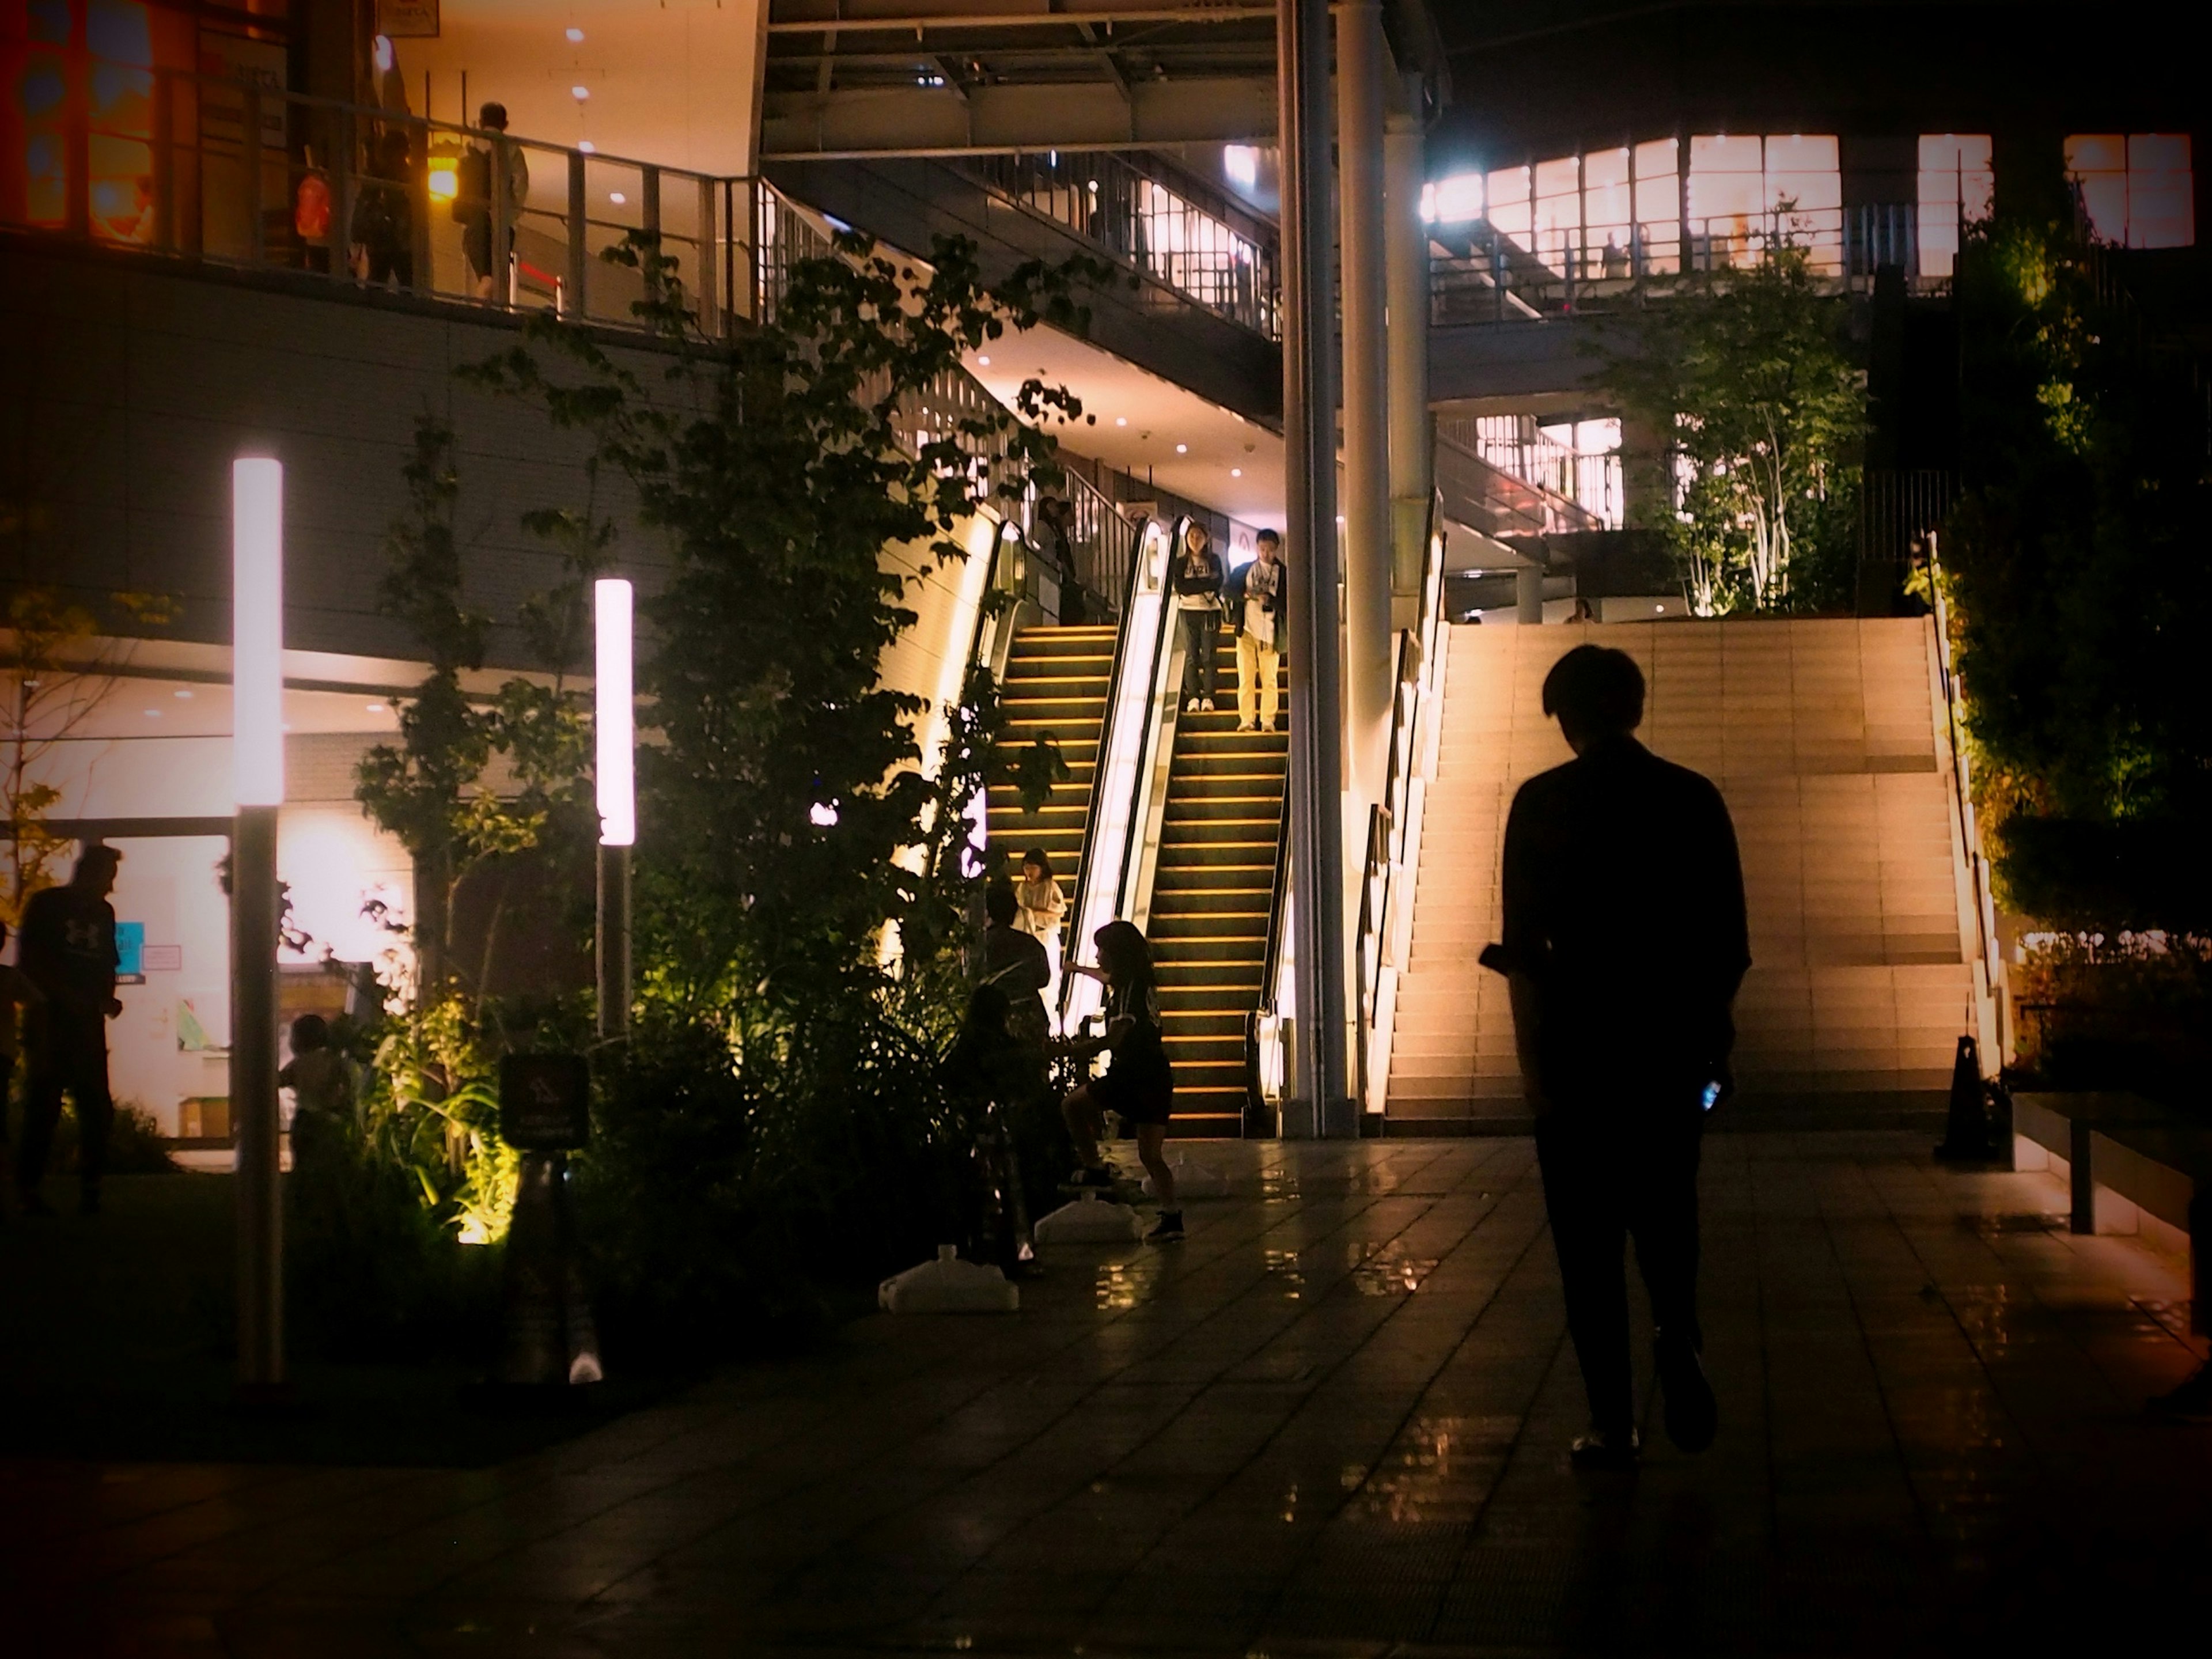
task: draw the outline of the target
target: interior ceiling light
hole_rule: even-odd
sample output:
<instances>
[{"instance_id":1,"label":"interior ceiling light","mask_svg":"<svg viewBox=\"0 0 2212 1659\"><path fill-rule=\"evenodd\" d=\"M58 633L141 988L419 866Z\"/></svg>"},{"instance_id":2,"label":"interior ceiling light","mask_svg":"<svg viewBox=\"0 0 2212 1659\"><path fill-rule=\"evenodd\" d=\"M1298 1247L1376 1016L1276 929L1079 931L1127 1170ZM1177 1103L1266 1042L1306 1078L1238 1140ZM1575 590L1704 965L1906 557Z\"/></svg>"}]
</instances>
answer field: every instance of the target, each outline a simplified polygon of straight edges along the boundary
<instances>
[{"instance_id":1,"label":"interior ceiling light","mask_svg":"<svg viewBox=\"0 0 2212 1659\"><path fill-rule=\"evenodd\" d=\"M991 358L987 356L979 356L978 362L981 366L988 367L991 362Z\"/></svg>"},{"instance_id":2,"label":"interior ceiling light","mask_svg":"<svg viewBox=\"0 0 2212 1659\"><path fill-rule=\"evenodd\" d=\"M570 27L565 30L566 38L569 42L580 44L585 40L585 32L580 27Z\"/></svg>"},{"instance_id":3,"label":"interior ceiling light","mask_svg":"<svg viewBox=\"0 0 2212 1659\"><path fill-rule=\"evenodd\" d=\"M588 155L595 153L596 146L591 140L580 140L576 147L580 153Z\"/></svg>"},{"instance_id":4,"label":"interior ceiling light","mask_svg":"<svg viewBox=\"0 0 2212 1659\"><path fill-rule=\"evenodd\" d=\"M1240 478L1243 475L1241 467L1232 467L1231 471L1232 478Z\"/></svg>"},{"instance_id":5,"label":"interior ceiling light","mask_svg":"<svg viewBox=\"0 0 2212 1659\"><path fill-rule=\"evenodd\" d=\"M1117 427L1126 428L1128 422L1127 417L1116 417L1115 423Z\"/></svg>"},{"instance_id":6,"label":"interior ceiling light","mask_svg":"<svg viewBox=\"0 0 2212 1659\"><path fill-rule=\"evenodd\" d=\"M190 700L194 695L191 690L180 688L173 691L173 696L179 700Z\"/></svg>"},{"instance_id":7,"label":"interior ceiling light","mask_svg":"<svg viewBox=\"0 0 2212 1659\"><path fill-rule=\"evenodd\" d=\"M611 191L609 199L614 205L623 205L626 202L626 195L621 191Z\"/></svg>"},{"instance_id":8,"label":"interior ceiling light","mask_svg":"<svg viewBox=\"0 0 2212 1659\"><path fill-rule=\"evenodd\" d=\"M590 91L587 86L579 84L571 88L572 96L578 100L586 100L590 95Z\"/></svg>"},{"instance_id":9,"label":"interior ceiling light","mask_svg":"<svg viewBox=\"0 0 2212 1659\"><path fill-rule=\"evenodd\" d=\"M1188 450L1188 446L1185 443L1180 443L1176 444L1176 450L1178 454L1187 454Z\"/></svg>"}]
</instances>

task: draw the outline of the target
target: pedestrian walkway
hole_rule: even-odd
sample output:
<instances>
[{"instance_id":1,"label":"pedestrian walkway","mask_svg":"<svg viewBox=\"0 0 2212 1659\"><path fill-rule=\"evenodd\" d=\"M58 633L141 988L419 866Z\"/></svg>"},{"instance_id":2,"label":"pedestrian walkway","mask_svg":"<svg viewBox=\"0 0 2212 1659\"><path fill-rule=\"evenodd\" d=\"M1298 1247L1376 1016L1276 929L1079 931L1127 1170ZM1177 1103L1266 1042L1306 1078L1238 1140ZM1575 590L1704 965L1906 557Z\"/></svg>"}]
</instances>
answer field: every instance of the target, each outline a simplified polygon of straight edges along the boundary
<instances>
[{"instance_id":1,"label":"pedestrian walkway","mask_svg":"<svg viewBox=\"0 0 2212 1659\"><path fill-rule=\"evenodd\" d=\"M2195 1364L2179 1329L2177 1267L2128 1241L2067 1234L2063 1190L2045 1176L1948 1172L1899 1134L1716 1135L1705 1168L1709 1356L1725 1416L1716 1449L1689 1460L1656 1434L1640 1476L1575 1477L1565 1455L1582 1410L1529 1142L1510 1139L1194 1147L1231 1175L1232 1197L1192 1205L1187 1244L1061 1254L1014 1317L866 1319L817 1356L747 1368L568 1444L483 1472L0 1465L0 1555L11 1653L651 1655L709 1652L1291 1653L1804 1652L2052 1651L2069 1631L2124 1637L2130 1624L2202 1605L2212 1501L2212 1430L2151 1424L2139 1407Z\"/></svg>"}]
</instances>

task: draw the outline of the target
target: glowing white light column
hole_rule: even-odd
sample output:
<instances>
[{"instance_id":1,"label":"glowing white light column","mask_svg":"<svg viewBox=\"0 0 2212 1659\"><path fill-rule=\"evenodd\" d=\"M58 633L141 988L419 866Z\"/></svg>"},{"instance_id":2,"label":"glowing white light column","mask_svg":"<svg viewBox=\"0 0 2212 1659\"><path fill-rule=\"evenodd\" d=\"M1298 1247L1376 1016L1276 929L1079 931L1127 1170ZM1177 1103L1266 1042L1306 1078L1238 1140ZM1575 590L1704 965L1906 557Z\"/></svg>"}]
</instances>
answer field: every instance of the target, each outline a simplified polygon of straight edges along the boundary
<instances>
[{"instance_id":1,"label":"glowing white light column","mask_svg":"<svg viewBox=\"0 0 2212 1659\"><path fill-rule=\"evenodd\" d=\"M267 1403L284 1391L279 1125L276 1079L278 897L276 866L278 815L284 794L283 709L283 466L274 458L238 458L233 466L234 560L233 716L234 820L231 856L232 963L234 981L230 1096L235 1128L238 1279L239 1392L246 1401Z\"/></svg>"},{"instance_id":2,"label":"glowing white light column","mask_svg":"<svg viewBox=\"0 0 2212 1659\"><path fill-rule=\"evenodd\" d=\"M603 1036L615 1036L627 1030L631 998L630 939L630 854L635 838L633 588L627 580L608 579L595 582L596 662L595 666L596 800L601 824L599 869L597 944L599 1029Z\"/></svg>"}]
</instances>

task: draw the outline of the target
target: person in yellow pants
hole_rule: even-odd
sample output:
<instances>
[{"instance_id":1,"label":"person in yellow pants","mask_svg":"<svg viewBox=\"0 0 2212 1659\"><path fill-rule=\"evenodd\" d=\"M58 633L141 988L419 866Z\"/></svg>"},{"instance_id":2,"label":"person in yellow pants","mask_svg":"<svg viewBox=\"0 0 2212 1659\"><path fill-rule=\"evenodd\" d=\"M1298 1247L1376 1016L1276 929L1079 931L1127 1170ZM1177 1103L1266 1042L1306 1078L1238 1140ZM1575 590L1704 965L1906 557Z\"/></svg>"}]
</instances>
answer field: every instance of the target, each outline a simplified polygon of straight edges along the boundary
<instances>
[{"instance_id":1,"label":"person in yellow pants","mask_svg":"<svg viewBox=\"0 0 2212 1659\"><path fill-rule=\"evenodd\" d=\"M1280 558L1280 536L1273 530L1262 530L1255 539L1256 558L1232 572L1224 586L1223 605L1236 636L1240 731L1274 730L1278 722L1279 672L1285 613L1285 570Z\"/></svg>"}]
</instances>

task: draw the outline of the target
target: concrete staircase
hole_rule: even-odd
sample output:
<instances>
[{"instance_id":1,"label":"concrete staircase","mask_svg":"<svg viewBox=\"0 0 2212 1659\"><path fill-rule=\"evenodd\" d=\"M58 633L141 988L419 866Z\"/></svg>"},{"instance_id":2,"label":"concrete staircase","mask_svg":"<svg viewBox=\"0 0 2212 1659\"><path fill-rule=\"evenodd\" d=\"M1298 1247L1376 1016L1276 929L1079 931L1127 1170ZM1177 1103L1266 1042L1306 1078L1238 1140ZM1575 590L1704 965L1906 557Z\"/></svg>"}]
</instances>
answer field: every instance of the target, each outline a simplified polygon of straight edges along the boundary
<instances>
[{"instance_id":1,"label":"concrete staircase","mask_svg":"<svg viewBox=\"0 0 2212 1659\"><path fill-rule=\"evenodd\" d=\"M1540 683L1560 653L1585 641L1620 647L1638 660L1650 684L1643 738L1657 753L1711 775L1727 798L1742 847L1754 963L1736 1005L1741 1112L1799 1122L1884 1122L1940 1103L1958 1035L1972 1030L1971 969L1962 945L1962 875L1948 747L1938 743L1929 625L1923 620L1751 620L1446 629L1446 687L1436 775L1427 786L1410 957L1400 984L1386 1121L1392 1133L1463 1133L1525 1124L1504 981L1476 965L1480 946L1498 936L1500 860L1505 812L1521 781L1571 757L1555 724L1540 714Z\"/></svg>"},{"instance_id":2,"label":"concrete staircase","mask_svg":"<svg viewBox=\"0 0 2212 1659\"><path fill-rule=\"evenodd\" d=\"M1224 665L1217 712L1179 714L1147 928L1158 974L1164 1037L1176 1077L1176 1106L1170 1133L1177 1136L1237 1136L1243 1133L1247 1093L1246 1027L1260 1000L1284 800L1287 740L1283 733L1237 732L1233 637L1224 629L1218 651Z\"/></svg>"},{"instance_id":3,"label":"concrete staircase","mask_svg":"<svg viewBox=\"0 0 2212 1659\"><path fill-rule=\"evenodd\" d=\"M1073 903L1076 891L1101 732L1106 710L1116 637L1115 627L1030 627L1018 632L1010 651L1001 696L1010 738L1018 744L1053 738L1072 775L1036 812L1026 811L1012 786L994 786L988 793L987 828L991 842L1008 852L1010 878L1018 879L1023 851L1038 846L1050 856L1057 879Z\"/></svg>"}]
</instances>

